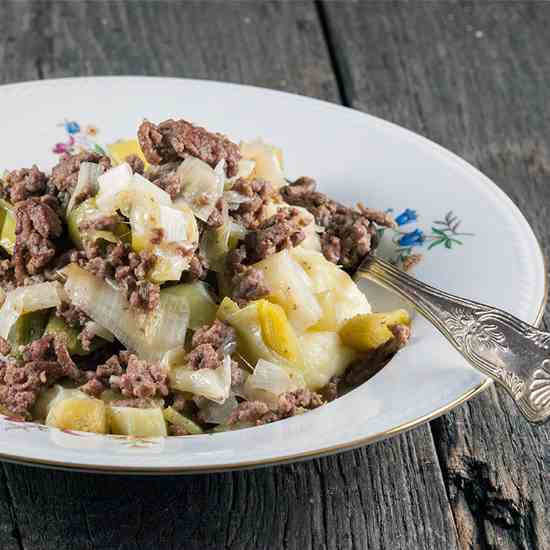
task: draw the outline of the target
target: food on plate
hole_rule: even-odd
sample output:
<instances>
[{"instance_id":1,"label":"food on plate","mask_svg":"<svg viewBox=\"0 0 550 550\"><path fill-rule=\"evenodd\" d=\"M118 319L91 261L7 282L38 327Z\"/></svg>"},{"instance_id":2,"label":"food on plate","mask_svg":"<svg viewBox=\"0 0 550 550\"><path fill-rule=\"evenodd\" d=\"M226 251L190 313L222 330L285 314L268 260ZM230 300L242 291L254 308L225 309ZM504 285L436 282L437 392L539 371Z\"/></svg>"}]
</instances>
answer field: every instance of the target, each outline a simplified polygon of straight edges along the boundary
<instances>
[{"instance_id":1,"label":"food on plate","mask_svg":"<svg viewBox=\"0 0 550 550\"><path fill-rule=\"evenodd\" d=\"M138 129L138 140L121 141L109 146L109 156L91 151L63 156L48 176L36 166L5 172L0 184L0 413L62 429L145 437L197 435L265 424L316 409L374 374L408 341L410 318L405 310L375 313L350 275L377 244L379 227L394 225L390 215L361 205L346 207L318 191L314 180L304 176L290 183L284 176L282 150L259 140L238 145L227 138L182 120L169 120L156 124L145 120Z\"/></svg>"}]
</instances>

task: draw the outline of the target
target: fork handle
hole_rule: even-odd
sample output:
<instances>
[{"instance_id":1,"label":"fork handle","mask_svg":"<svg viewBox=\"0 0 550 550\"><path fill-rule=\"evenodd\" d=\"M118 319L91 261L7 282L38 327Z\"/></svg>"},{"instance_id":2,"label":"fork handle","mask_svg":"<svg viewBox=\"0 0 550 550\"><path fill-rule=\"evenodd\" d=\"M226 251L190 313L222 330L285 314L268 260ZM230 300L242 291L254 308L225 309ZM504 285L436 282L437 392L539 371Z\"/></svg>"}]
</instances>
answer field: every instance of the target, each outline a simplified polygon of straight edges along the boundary
<instances>
[{"instance_id":1,"label":"fork handle","mask_svg":"<svg viewBox=\"0 0 550 550\"><path fill-rule=\"evenodd\" d=\"M539 423L546 421L550 416L550 333L544 332L499 309L459 297L437 289L415 279L384 260L371 256L361 267L355 277L365 277L400 295L414 306L416 310L435 326L472 366L504 387L511 396L521 412L530 422Z\"/></svg>"}]
</instances>

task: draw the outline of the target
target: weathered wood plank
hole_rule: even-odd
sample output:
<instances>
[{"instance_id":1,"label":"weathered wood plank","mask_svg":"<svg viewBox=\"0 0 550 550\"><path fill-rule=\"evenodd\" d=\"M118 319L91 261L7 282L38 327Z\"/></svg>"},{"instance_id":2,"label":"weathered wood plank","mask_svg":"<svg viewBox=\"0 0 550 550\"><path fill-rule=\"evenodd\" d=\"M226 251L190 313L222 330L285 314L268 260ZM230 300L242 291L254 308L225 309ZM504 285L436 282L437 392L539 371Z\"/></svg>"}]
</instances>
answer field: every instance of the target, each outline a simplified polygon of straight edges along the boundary
<instances>
[{"instance_id":1,"label":"weathered wood plank","mask_svg":"<svg viewBox=\"0 0 550 550\"><path fill-rule=\"evenodd\" d=\"M550 231L547 221L550 198L550 157L548 145L550 122L547 112L550 65L547 54L550 44L550 6L539 3L500 3L459 5L422 3L410 6L372 2L368 4L326 4L334 50L341 64L341 75L352 105L401 124L429 137L465 157L500 185L521 209L533 226L547 255L550 250ZM550 548L550 530L546 515L550 500L548 427L532 428L517 415L508 397L494 389L431 424L444 471L462 548L536 549ZM495 246L506 246L496 235Z\"/></svg>"},{"instance_id":2,"label":"weathered wood plank","mask_svg":"<svg viewBox=\"0 0 550 550\"><path fill-rule=\"evenodd\" d=\"M333 549L372 548L451 550L457 547L456 533L446 496L430 430L425 427L410 434L351 453L306 463L251 472L178 478L120 478L51 472L4 464L12 501L0 501L14 511L0 514L0 532L14 528L10 517L16 518L24 549L167 548ZM129 73L212 78L264 85L337 101L339 96L314 5L306 2L261 3L75 2L52 3L15 1L0 4L0 79L4 82L56 76Z\"/></svg>"}]
</instances>

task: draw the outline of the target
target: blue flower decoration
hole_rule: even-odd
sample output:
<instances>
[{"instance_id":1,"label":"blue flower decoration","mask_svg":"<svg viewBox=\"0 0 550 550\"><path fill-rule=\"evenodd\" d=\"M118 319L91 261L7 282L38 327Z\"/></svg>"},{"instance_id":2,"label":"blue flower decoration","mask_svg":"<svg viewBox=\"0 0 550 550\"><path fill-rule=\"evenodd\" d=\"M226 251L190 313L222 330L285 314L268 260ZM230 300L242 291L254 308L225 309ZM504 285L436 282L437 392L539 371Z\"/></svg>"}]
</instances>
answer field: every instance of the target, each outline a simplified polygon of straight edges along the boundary
<instances>
[{"instance_id":1,"label":"blue flower decoration","mask_svg":"<svg viewBox=\"0 0 550 550\"><path fill-rule=\"evenodd\" d=\"M75 134L80 132L80 125L75 121L66 121L64 124L66 131L70 134Z\"/></svg>"},{"instance_id":2,"label":"blue flower decoration","mask_svg":"<svg viewBox=\"0 0 550 550\"><path fill-rule=\"evenodd\" d=\"M404 234L398 241L399 246L412 246L419 245L421 246L424 242L426 237L423 232L419 229L415 229L414 231Z\"/></svg>"},{"instance_id":3,"label":"blue flower decoration","mask_svg":"<svg viewBox=\"0 0 550 550\"><path fill-rule=\"evenodd\" d=\"M407 208L407 209L400 214L400 215L395 218L395 221L398 226L401 226L411 222L417 220L417 214L414 210Z\"/></svg>"}]
</instances>

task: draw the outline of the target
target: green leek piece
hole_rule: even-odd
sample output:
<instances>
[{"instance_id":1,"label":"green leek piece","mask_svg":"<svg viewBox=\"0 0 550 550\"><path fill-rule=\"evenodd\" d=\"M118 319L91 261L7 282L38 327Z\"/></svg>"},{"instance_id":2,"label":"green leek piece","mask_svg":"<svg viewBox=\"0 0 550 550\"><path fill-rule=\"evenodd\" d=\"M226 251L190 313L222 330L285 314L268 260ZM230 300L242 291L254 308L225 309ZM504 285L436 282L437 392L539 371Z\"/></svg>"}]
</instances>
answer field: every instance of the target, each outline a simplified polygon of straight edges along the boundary
<instances>
[{"instance_id":1,"label":"green leek piece","mask_svg":"<svg viewBox=\"0 0 550 550\"><path fill-rule=\"evenodd\" d=\"M171 407L167 407L167 408L163 410L163 414L166 421L171 424L181 427L187 431L191 435L197 435L203 433L203 429L197 424L193 421L177 411Z\"/></svg>"},{"instance_id":2,"label":"green leek piece","mask_svg":"<svg viewBox=\"0 0 550 550\"><path fill-rule=\"evenodd\" d=\"M206 285L201 280L193 283L176 285L166 288L161 291L161 295L171 295L186 301L188 305L190 314L189 328L194 330L202 326L211 324L216 319L217 306L210 294Z\"/></svg>"},{"instance_id":3,"label":"green leek piece","mask_svg":"<svg viewBox=\"0 0 550 550\"><path fill-rule=\"evenodd\" d=\"M71 355L72 354L82 356L87 355L102 346L105 342L103 339L97 337L92 340L89 351L84 349L78 337L80 332L79 330L68 325L64 320L60 318L53 312L50 316L49 320L45 328L44 334L49 335L62 336L65 340L67 349Z\"/></svg>"},{"instance_id":4,"label":"green leek piece","mask_svg":"<svg viewBox=\"0 0 550 550\"><path fill-rule=\"evenodd\" d=\"M16 224L13 206L5 200L0 199L0 246L11 255L13 255L15 243L15 228Z\"/></svg>"},{"instance_id":5,"label":"green leek piece","mask_svg":"<svg viewBox=\"0 0 550 550\"><path fill-rule=\"evenodd\" d=\"M97 208L96 203L96 199L93 197L88 199L75 208L68 214L67 221L69 236L73 242L77 247L82 248L84 236L92 241L100 239L109 242L115 243L119 240L124 240L124 237L129 237L129 229L127 225L121 222L117 226L114 232L103 230L94 230L85 234L81 231L79 227L81 223L88 219L92 219L101 213Z\"/></svg>"},{"instance_id":6,"label":"green leek piece","mask_svg":"<svg viewBox=\"0 0 550 550\"><path fill-rule=\"evenodd\" d=\"M17 347L26 345L37 339L41 338L44 332L48 319L49 312L42 310L28 313L21 315L12 327L9 334L8 339L12 346Z\"/></svg>"}]
</instances>

